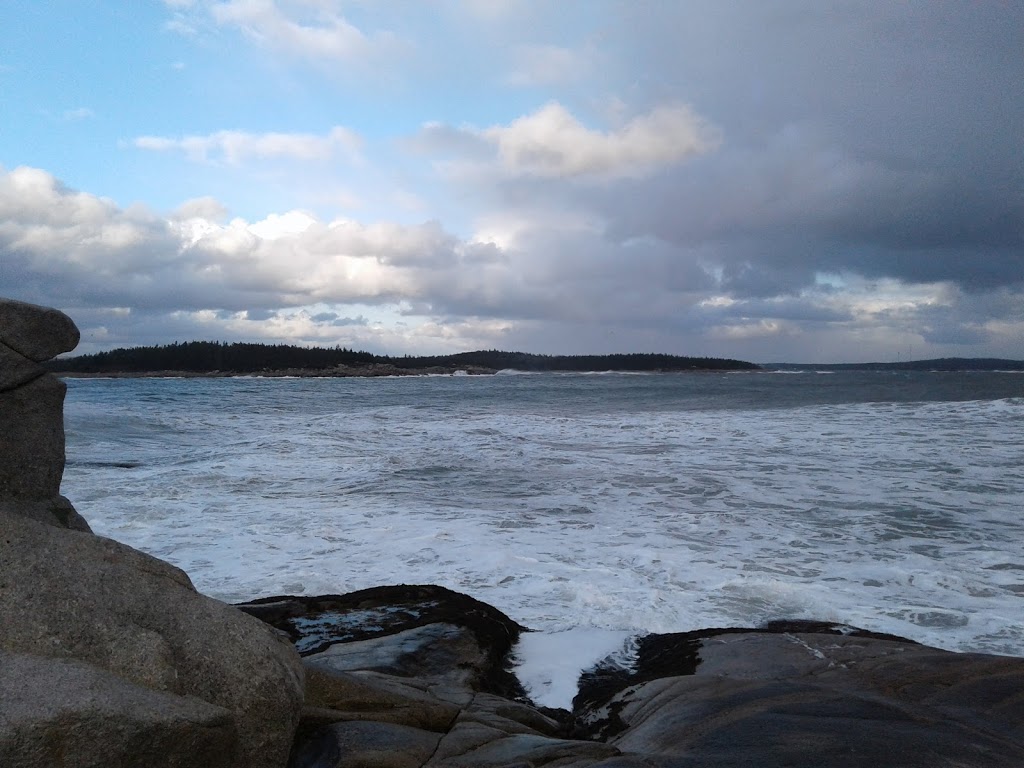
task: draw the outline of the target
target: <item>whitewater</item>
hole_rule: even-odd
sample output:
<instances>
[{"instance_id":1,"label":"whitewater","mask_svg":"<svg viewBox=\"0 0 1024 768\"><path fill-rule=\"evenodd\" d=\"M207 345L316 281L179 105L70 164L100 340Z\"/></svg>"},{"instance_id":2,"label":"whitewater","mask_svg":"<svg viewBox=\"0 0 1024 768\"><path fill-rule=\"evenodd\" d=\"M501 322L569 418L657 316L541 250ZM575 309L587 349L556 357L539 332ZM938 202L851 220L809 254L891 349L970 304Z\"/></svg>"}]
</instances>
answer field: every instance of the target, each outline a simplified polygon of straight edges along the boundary
<instances>
[{"instance_id":1,"label":"whitewater","mask_svg":"<svg viewBox=\"0 0 1024 768\"><path fill-rule=\"evenodd\" d=\"M69 379L65 413L68 454L63 490L96 531L181 566L205 594L231 602L278 594L336 594L382 584L434 582L486 601L533 630L520 647L520 675L538 702L564 706L574 690L575 670L616 649L625 654L636 633L754 625L776 618L814 618L891 633L950 650L1024 655L1024 375L1009 373L886 373L512 374L372 379Z\"/></svg>"}]
</instances>

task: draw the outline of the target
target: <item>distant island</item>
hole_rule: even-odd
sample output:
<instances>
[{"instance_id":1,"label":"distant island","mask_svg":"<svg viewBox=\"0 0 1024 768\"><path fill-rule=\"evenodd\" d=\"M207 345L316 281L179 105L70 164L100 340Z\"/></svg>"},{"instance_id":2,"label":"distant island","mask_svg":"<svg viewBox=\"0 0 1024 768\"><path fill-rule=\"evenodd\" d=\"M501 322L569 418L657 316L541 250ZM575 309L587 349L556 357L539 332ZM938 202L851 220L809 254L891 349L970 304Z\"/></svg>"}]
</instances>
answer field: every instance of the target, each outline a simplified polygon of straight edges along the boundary
<instances>
[{"instance_id":1,"label":"distant island","mask_svg":"<svg viewBox=\"0 0 1024 768\"><path fill-rule=\"evenodd\" d=\"M941 371L946 372L969 371L1024 371L1024 361L994 358L938 358L940 359L919 360L896 362L847 363L837 364L797 364L787 363L765 364L760 367L768 370L847 371L861 370L868 371Z\"/></svg>"},{"instance_id":2,"label":"distant island","mask_svg":"<svg viewBox=\"0 0 1024 768\"><path fill-rule=\"evenodd\" d=\"M55 374L67 376L227 376L246 375L269 376L377 376L469 373L490 374L509 369L530 372L581 372L604 371L648 372L747 371L759 370L759 365L739 360L657 354L547 355L489 350L438 356L384 356L337 346L332 348L202 341L128 348L52 360L47 366Z\"/></svg>"}]
</instances>

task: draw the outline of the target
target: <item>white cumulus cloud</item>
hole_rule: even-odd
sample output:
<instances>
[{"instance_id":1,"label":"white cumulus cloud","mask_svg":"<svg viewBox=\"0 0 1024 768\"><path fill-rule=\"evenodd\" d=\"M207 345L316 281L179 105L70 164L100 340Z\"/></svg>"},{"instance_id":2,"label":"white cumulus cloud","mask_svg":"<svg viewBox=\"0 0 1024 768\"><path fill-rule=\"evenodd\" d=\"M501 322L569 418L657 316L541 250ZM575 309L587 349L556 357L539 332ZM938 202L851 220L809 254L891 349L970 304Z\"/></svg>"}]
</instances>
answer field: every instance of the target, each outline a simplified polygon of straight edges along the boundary
<instances>
[{"instance_id":1,"label":"white cumulus cloud","mask_svg":"<svg viewBox=\"0 0 1024 768\"><path fill-rule=\"evenodd\" d=\"M510 175L558 179L605 179L645 177L659 170L677 165L689 158L712 151L720 144L720 138L716 129L686 105L661 106L631 119L616 129L605 131L588 128L566 108L557 102L551 102L535 112L521 117L506 125L494 126L486 129L454 128L433 124L424 126L421 138L429 148L436 148L464 155L478 163L483 147L489 147L503 172Z\"/></svg>"},{"instance_id":2,"label":"white cumulus cloud","mask_svg":"<svg viewBox=\"0 0 1024 768\"><path fill-rule=\"evenodd\" d=\"M365 52L368 42L366 36L342 15L334 2L277 3L272 0L231 0L212 5L211 14L217 23L238 28L259 44L300 56L312 58L344 59L361 55Z\"/></svg>"}]
</instances>

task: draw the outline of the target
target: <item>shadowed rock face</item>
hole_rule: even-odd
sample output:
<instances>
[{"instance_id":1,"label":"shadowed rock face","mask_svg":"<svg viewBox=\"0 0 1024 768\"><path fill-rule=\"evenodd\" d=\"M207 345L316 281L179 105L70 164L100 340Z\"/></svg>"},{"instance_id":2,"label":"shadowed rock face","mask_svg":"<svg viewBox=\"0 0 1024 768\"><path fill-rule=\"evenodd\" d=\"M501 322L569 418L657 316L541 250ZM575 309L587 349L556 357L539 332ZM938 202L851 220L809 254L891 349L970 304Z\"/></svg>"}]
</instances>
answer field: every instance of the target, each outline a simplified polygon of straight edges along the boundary
<instances>
[{"instance_id":1,"label":"shadowed rock face","mask_svg":"<svg viewBox=\"0 0 1024 768\"><path fill-rule=\"evenodd\" d=\"M65 460L65 441L63 421L63 404L66 386L38 364L62 352L72 350L77 344L80 335L73 322L60 311L0 298L0 462L0 509L13 510L37 520L62 527L88 531L88 525L59 492Z\"/></svg>"}]
</instances>

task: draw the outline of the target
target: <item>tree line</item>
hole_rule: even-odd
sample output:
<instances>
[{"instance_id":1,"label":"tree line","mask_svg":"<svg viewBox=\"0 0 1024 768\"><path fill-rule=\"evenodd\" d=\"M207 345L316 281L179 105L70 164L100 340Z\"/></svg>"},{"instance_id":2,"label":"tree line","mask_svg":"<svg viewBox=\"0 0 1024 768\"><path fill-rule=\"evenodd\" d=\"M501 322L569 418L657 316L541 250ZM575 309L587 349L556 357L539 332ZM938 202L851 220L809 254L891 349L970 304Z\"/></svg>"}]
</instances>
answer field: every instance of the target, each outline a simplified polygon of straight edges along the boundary
<instances>
[{"instance_id":1,"label":"tree line","mask_svg":"<svg viewBox=\"0 0 1024 768\"><path fill-rule=\"evenodd\" d=\"M663 354L549 355L486 350L439 356L384 356L337 346L330 348L254 343L227 343L212 341L191 341L144 347L122 348L50 361L49 368L55 372L78 373L143 373L160 371L254 373L292 369L324 370L340 366L355 367L383 364L405 369L474 367L493 370L512 369L527 371L677 371L700 370L756 370L758 366L744 361L703 357L689 357Z\"/></svg>"},{"instance_id":2,"label":"tree line","mask_svg":"<svg viewBox=\"0 0 1024 768\"><path fill-rule=\"evenodd\" d=\"M192 341L163 345L116 349L92 354L57 359L50 362L50 369L63 372L86 372L90 373L123 372L137 373L159 371L211 372L217 371L248 372L294 368L324 369L342 365L354 365L372 363L375 359L374 355L341 347L323 348L255 343L225 343L213 341Z\"/></svg>"}]
</instances>

